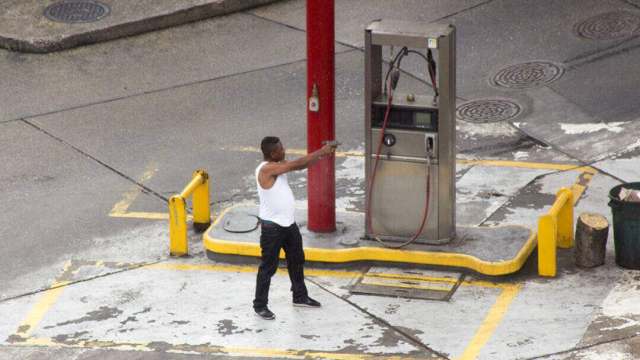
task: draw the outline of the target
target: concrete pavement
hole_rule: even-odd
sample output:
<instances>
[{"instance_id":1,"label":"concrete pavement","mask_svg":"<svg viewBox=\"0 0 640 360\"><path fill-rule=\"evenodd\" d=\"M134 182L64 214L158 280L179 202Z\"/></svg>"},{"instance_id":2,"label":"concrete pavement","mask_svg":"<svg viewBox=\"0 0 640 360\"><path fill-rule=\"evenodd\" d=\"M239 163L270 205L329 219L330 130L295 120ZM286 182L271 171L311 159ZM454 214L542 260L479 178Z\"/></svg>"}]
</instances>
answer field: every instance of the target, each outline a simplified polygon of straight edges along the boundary
<instances>
[{"instance_id":1,"label":"concrete pavement","mask_svg":"<svg viewBox=\"0 0 640 360\"><path fill-rule=\"evenodd\" d=\"M180 359L237 356L246 358L265 357L355 358L386 355L472 359L552 358L557 359L635 358L640 322L638 272L620 269L614 263L611 233L605 266L588 270L575 268L571 250L559 251L558 278L539 279L534 255L517 275L489 279L470 272L448 302L356 295L349 293L357 279L370 271L397 274L407 269L356 267L342 270L308 269L310 291L326 305L320 312L301 312L289 306L287 277L282 274L275 277L272 306L277 315L277 331L249 316L254 267L240 268L205 260L199 236L190 233L192 258L169 260L165 199L185 186L193 169L204 166L212 176L212 203L215 212L243 201L256 201L252 172L260 157L255 147L266 132L281 136L293 157L306 145L304 114L305 65L304 1L284 1L265 7L151 33L45 55L0 51L3 86L0 90L1 187L6 201L0 213L2 251L0 283L0 358L90 358ZM633 26L640 4L633 1L403 1L397 6L385 1L363 2L337 0L336 125L345 152L362 152L362 28L372 19L384 17L453 22L458 28L459 105L496 97L517 104L522 111L509 121L483 122L458 121L458 221L465 225L517 224L535 228L537 216L547 211L558 188L576 183L582 174L571 166L589 165L598 170L575 209L609 215L607 191L622 181L638 180L638 129L636 34ZM363 194L362 156L346 156L336 159L338 204L341 209L361 210ZM526 86L505 87L496 83L502 70L536 60L561 67L560 75L536 77ZM402 77L401 89L426 89L419 64L407 61L405 69L416 77ZM609 37L577 31L588 21L611 25L594 28L619 29ZM297 198L304 203L306 178L303 172L290 177Z\"/></svg>"},{"instance_id":2,"label":"concrete pavement","mask_svg":"<svg viewBox=\"0 0 640 360\"><path fill-rule=\"evenodd\" d=\"M273 0L198 0L156 1L148 0L135 2L118 0L96 1L92 0L38 1L9 0L0 5L0 47L15 51L35 53L46 53L125 37L227 14L272 2Z\"/></svg>"}]
</instances>

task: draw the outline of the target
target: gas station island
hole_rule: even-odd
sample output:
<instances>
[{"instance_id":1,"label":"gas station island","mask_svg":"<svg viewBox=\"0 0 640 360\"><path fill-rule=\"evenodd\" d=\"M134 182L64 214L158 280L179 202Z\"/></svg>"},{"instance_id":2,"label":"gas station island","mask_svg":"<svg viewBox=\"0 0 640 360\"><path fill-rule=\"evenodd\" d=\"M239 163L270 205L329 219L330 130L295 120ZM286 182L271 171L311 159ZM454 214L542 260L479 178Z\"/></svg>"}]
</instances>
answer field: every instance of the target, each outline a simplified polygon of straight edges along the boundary
<instances>
[{"instance_id":1,"label":"gas station island","mask_svg":"<svg viewBox=\"0 0 640 360\"><path fill-rule=\"evenodd\" d=\"M374 262L419 266L429 265L471 269L485 275L505 275L519 270L535 247L535 234L525 226L456 226L456 190L455 185L456 163L456 32L453 26L383 19L372 23L365 29L364 74L365 84L364 125L365 139L364 166L366 190L363 212L345 211L336 213L337 233L305 231L305 254L308 261L342 265L357 262ZM260 232L256 223L258 206L240 206L227 209L204 234L204 246L210 259L220 259L216 255L248 257L260 257ZM403 92L399 86L408 75L401 65L404 57L417 57L430 77L421 93ZM298 209L296 219L309 218L307 209ZM392 60L386 65L382 55L385 50L393 53ZM325 200L331 204L330 194L326 194Z\"/></svg>"}]
</instances>

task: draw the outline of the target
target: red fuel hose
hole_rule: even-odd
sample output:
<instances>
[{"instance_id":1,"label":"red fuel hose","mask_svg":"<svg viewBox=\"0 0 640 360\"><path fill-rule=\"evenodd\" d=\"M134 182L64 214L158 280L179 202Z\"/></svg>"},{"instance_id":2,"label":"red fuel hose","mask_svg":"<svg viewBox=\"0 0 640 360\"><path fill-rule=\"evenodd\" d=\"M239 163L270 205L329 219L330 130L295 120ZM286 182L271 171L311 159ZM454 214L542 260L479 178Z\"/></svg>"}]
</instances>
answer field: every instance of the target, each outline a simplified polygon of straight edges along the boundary
<instances>
[{"instance_id":1,"label":"red fuel hose","mask_svg":"<svg viewBox=\"0 0 640 360\"><path fill-rule=\"evenodd\" d=\"M388 101L377 147L375 159L367 194L367 212L369 215L369 221L367 222L368 232L372 234L371 221L372 198L371 195L374 184L383 141L384 139L384 134L388 124L388 120L391 108L393 97L393 90L388 83ZM426 195L425 206L421 224L415 235L409 240L397 245L391 245L387 242L385 242L379 238L374 236L373 238L384 246L390 248L401 248L414 242L422 232L426 223L429 211L430 185L430 154L427 154L427 158Z\"/></svg>"}]
</instances>

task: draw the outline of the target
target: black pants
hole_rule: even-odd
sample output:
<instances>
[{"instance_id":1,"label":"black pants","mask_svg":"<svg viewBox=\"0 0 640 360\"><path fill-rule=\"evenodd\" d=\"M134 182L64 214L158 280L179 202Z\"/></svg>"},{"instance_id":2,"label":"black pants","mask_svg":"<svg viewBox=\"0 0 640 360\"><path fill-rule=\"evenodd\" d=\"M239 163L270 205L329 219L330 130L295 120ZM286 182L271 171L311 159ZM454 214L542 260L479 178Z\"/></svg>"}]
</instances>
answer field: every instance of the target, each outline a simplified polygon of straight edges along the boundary
<instances>
[{"instance_id":1,"label":"black pants","mask_svg":"<svg viewBox=\"0 0 640 360\"><path fill-rule=\"evenodd\" d=\"M283 227L276 224L277 223L263 221L261 227L261 235L260 239L261 253L261 263L258 270L255 297L253 303L254 309L260 309L266 307L268 302L268 296L271 278L275 273L278 266L280 249L283 248L285 252L289 277L291 281L291 289L294 301L305 299L307 296L307 290L304 281L304 276L303 267L305 260L302 243L302 238L297 224L295 223L288 227Z\"/></svg>"}]
</instances>

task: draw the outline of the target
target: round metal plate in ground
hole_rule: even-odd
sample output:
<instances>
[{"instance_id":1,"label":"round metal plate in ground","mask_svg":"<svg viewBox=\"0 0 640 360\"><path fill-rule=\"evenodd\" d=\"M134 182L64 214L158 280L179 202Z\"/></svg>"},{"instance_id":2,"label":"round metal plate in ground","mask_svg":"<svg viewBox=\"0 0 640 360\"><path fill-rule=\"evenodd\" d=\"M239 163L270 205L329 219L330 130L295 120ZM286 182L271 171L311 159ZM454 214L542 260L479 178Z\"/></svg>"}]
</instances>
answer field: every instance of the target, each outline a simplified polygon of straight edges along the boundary
<instances>
[{"instance_id":1,"label":"round metal plate in ground","mask_svg":"<svg viewBox=\"0 0 640 360\"><path fill-rule=\"evenodd\" d=\"M626 11L616 11L597 15L575 25L575 30L578 35L587 39L600 40L612 40L624 38L631 36L640 29L640 16Z\"/></svg>"},{"instance_id":2,"label":"round metal plate in ground","mask_svg":"<svg viewBox=\"0 0 640 360\"><path fill-rule=\"evenodd\" d=\"M240 213L230 213L226 218L223 227L227 232L236 233L244 233L251 232L259 228L259 221L257 216L252 214Z\"/></svg>"},{"instance_id":3,"label":"round metal plate in ground","mask_svg":"<svg viewBox=\"0 0 640 360\"><path fill-rule=\"evenodd\" d=\"M100 2L91 0L66 0L49 5L44 12L45 17L56 22L71 23L82 23L98 21L108 15L111 12L109 6Z\"/></svg>"},{"instance_id":4,"label":"round metal plate in ground","mask_svg":"<svg viewBox=\"0 0 640 360\"><path fill-rule=\"evenodd\" d=\"M513 65L499 71L490 82L495 86L513 89L524 89L537 87L546 85L558 79L564 72L563 68L551 62L536 61Z\"/></svg>"},{"instance_id":5,"label":"round metal plate in ground","mask_svg":"<svg viewBox=\"0 0 640 360\"><path fill-rule=\"evenodd\" d=\"M461 120L473 123L487 123L503 121L515 118L517 116L522 112L522 108L516 103L508 100L500 99L481 99L464 103L457 108L457 118Z\"/></svg>"}]
</instances>

